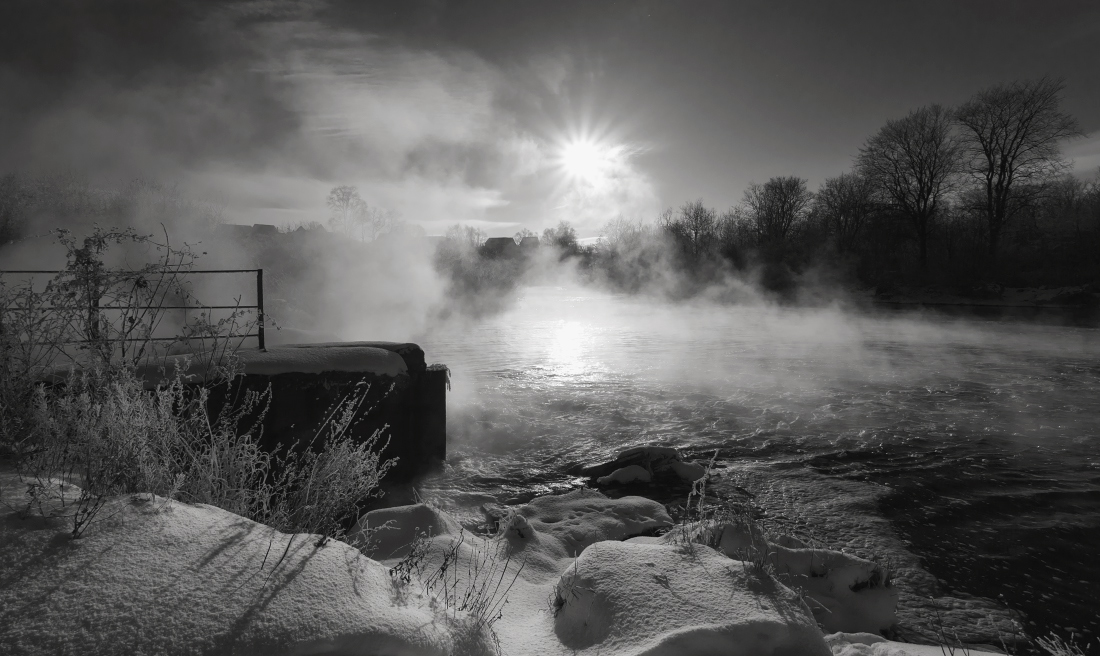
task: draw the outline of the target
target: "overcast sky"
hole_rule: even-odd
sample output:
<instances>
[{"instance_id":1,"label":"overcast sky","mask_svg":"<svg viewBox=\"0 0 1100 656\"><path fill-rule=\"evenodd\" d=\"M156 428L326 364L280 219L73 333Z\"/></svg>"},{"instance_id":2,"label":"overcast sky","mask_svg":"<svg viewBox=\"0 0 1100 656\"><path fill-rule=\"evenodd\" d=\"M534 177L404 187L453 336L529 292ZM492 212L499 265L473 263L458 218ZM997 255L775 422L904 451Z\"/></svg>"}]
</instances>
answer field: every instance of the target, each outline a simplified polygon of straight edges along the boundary
<instances>
[{"instance_id":1,"label":"overcast sky","mask_svg":"<svg viewBox=\"0 0 1100 656\"><path fill-rule=\"evenodd\" d=\"M74 172L105 186L139 176L165 181L226 204L230 221L284 223L325 218L324 197L337 184L357 184L368 203L388 208L436 235L455 222L477 225L491 235L510 235L523 226L538 231L565 218L588 237L617 215L651 220L661 208L699 198L722 211L736 203L749 183L782 174L806 177L813 187L848 168L860 145L886 121L928 103L958 104L985 86L1046 75L1065 78L1064 106L1090 135L1065 147L1082 175L1100 168L1100 2L1088 1L797 2L567 1L220 2L3 0L0 4L0 172Z\"/></svg>"}]
</instances>

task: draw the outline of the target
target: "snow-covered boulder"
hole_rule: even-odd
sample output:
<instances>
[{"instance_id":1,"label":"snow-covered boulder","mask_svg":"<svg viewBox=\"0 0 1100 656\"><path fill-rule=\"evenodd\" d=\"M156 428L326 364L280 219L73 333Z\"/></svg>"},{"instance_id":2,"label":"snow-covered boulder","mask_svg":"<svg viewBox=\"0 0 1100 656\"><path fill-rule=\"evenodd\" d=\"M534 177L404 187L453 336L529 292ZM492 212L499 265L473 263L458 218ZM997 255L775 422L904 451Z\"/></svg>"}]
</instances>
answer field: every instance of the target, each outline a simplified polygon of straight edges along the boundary
<instances>
[{"instance_id":1,"label":"snow-covered boulder","mask_svg":"<svg viewBox=\"0 0 1100 656\"><path fill-rule=\"evenodd\" d=\"M707 468L697 463L684 462L680 461L673 461L669 466L672 471L683 480L690 482L694 482L706 476Z\"/></svg>"},{"instance_id":2,"label":"snow-covered boulder","mask_svg":"<svg viewBox=\"0 0 1100 656\"><path fill-rule=\"evenodd\" d=\"M720 521L699 521L678 525L661 537L659 541L666 544L682 544L693 543L709 545L727 556L736 560L755 560L768 552L769 544L760 526L746 517L730 517Z\"/></svg>"},{"instance_id":3,"label":"snow-covered boulder","mask_svg":"<svg viewBox=\"0 0 1100 656\"><path fill-rule=\"evenodd\" d=\"M605 486L633 483L648 483L656 481L693 482L705 476L707 469L698 463L684 462L678 450L672 447L644 445L623 450L611 461L589 465L581 468L578 473L595 480L598 485Z\"/></svg>"},{"instance_id":4,"label":"snow-covered boulder","mask_svg":"<svg viewBox=\"0 0 1100 656\"><path fill-rule=\"evenodd\" d=\"M630 465L615 470L606 476L602 476L597 479L598 484L606 486L616 484L625 484L637 482L642 483L648 483L652 481L652 475L649 470L639 465Z\"/></svg>"},{"instance_id":5,"label":"snow-covered boulder","mask_svg":"<svg viewBox=\"0 0 1100 656\"><path fill-rule=\"evenodd\" d=\"M457 535L461 528L455 519L436 508L427 504L416 504L371 511L363 515L348 534L349 539L356 543L364 543L363 552L372 558L379 560L404 557L415 540L422 536Z\"/></svg>"},{"instance_id":6,"label":"snow-covered boulder","mask_svg":"<svg viewBox=\"0 0 1100 656\"><path fill-rule=\"evenodd\" d=\"M602 540L622 540L629 537L671 526L673 522L662 504L642 497L630 496L612 500L595 490L580 489L561 495L549 495L537 498L516 510L525 517L536 532L551 536L563 547L564 555L573 556L589 545Z\"/></svg>"},{"instance_id":7,"label":"snow-covered boulder","mask_svg":"<svg viewBox=\"0 0 1100 656\"><path fill-rule=\"evenodd\" d=\"M629 541L638 543L677 544L696 543L710 545L733 560L758 562L770 566L784 584L803 593L816 619L827 631L880 632L896 623L898 591L890 582L888 572L879 564L840 551L807 548L798 540L783 536L769 543L758 524L746 518L731 517L723 521L696 522L677 526L663 536L633 538Z\"/></svg>"},{"instance_id":8,"label":"snow-covered boulder","mask_svg":"<svg viewBox=\"0 0 1100 656\"><path fill-rule=\"evenodd\" d=\"M711 654L726 656L784 654L806 656L829 656L830 652L811 615L798 596L766 574L758 573L750 566L732 560L707 547L605 542L590 545L561 575L554 592L554 626L556 635L566 647L591 653L660 655Z\"/></svg>"}]
</instances>

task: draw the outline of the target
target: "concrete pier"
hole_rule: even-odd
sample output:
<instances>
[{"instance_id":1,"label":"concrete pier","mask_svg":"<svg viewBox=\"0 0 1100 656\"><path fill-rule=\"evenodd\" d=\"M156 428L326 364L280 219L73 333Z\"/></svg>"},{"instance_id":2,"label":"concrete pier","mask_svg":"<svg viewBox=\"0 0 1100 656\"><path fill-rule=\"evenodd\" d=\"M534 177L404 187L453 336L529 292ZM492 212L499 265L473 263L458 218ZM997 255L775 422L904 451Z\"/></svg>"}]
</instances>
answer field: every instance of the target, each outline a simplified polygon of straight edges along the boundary
<instances>
[{"instance_id":1,"label":"concrete pier","mask_svg":"<svg viewBox=\"0 0 1100 656\"><path fill-rule=\"evenodd\" d=\"M423 351L417 344L386 342L340 342L334 343L272 346L265 351L243 350L236 352L244 372L230 385L211 388L210 411L216 414L228 400L237 401L248 391L262 393L270 388L271 401L260 422L263 431L258 443L265 448L322 449L328 432L319 430L341 401L356 393L365 393L365 400L348 430L355 440L364 440L380 429L383 458L397 458L397 463L386 476L386 484L406 483L440 466L446 457L446 398L450 373L444 365L427 365ZM247 421L255 421L260 414L256 411Z\"/></svg>"}]
</instances>

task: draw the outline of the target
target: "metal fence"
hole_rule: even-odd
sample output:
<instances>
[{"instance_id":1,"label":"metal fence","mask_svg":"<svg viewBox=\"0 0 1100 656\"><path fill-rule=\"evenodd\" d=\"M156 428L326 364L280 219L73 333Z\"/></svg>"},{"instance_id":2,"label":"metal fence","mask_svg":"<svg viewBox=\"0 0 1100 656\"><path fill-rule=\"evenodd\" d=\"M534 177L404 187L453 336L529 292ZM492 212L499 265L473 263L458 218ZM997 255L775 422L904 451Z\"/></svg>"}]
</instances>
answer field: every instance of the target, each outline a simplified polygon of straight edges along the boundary
<instances>
[{"instance_id":1,"label":"metal fence","mask_svg":"<svg viewBox=\"0 0 1100 656\"><path fill-rule=\"evenodd\" d=\"M243 338L254 337L258 338L258 348L265 351L265 331L263 291L263 269L255 269L180 270L165 270L161 272L175 275L256 273L256 305L206 305L202 304L190 305L164 305L134 306L122 305L102 307L93 306L92 311L107 309L129 310L131 309L146 310L239 310L256 309L257 315L256 332L237 336ZM33 275L42 274L60 274L66 271L54 270L0 270L0 276L7 274ZM153 338L129 338L122 341L176 341L179 337ZM12 310L21 308L0 308L0 310Z\"/></svg>"}]
</instances>

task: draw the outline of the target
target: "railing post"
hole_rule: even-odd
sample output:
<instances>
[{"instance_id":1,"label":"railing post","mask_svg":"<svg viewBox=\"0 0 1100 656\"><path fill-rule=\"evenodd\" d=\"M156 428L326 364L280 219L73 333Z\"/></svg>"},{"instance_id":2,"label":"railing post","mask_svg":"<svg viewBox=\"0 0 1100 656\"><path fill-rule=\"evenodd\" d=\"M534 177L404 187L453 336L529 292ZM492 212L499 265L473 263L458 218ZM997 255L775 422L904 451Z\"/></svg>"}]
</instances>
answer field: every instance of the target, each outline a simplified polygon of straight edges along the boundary
<instances>
[{"instance_id":1,"label":"railing post","mask_svg":"<svg viewBox=\"0 0 1100 656\"><path fill-rule=\"evenodd\" d=\"M263 305L263 268L257 269L257 301L258 323L258 346L261 351L266 350L265 345L264 312Z\"/></svg>"}]
</instances>

